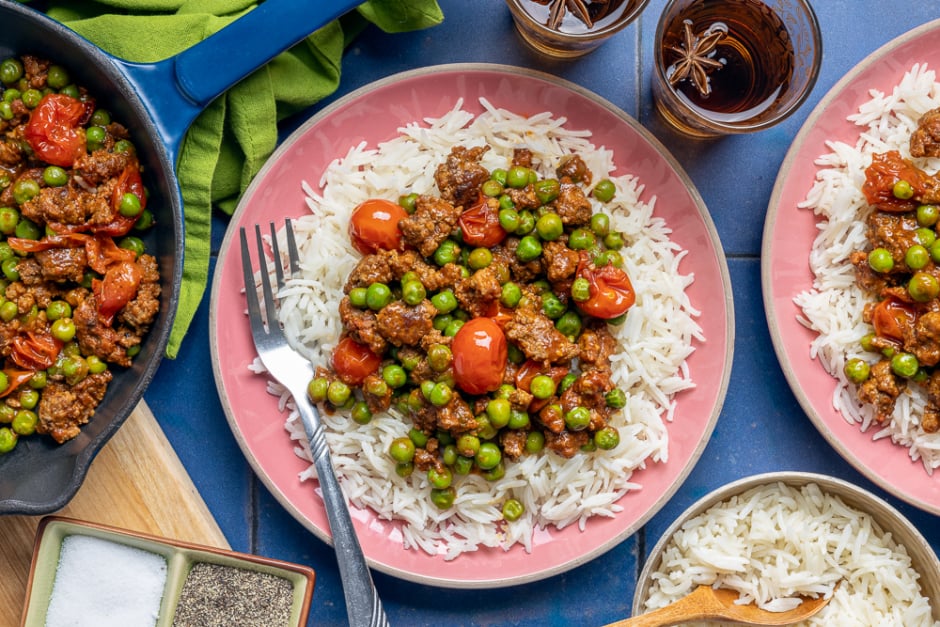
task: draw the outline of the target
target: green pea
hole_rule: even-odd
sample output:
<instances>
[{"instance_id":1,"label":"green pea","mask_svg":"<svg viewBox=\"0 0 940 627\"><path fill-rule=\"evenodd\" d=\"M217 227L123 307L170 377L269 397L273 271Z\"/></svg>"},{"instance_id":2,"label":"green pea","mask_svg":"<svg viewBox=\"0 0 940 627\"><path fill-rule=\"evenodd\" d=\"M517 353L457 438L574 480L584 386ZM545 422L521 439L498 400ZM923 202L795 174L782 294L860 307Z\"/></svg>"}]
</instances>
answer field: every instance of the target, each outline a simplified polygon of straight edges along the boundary
<instances>
[{"instance_id":1,"label":"green pea","mask_svg":"<svg viewBox=\"0 0 940 627\"><path fill-rule=\"evenodd\" d=\"M0 80L6 85L12 84L19 80L23 75L23 67L20 61L14 58L8 58L1 62L0 63Z\"/></svg>"},{"instance_id":2,"label":"green pea","mask_svg":"<svg viewBox=\"0 0 940 627\"><path fill-rule=\"evenodd\" d=\"M353 404L350 415L353 421L361 425L368 424L372 419L373 415L366 402L362 401L358 401Z\"/></svg>"},{"instance_id":3,"label":"green pea","mask_svg":"<svg viewBox=\"0 0 940 627\"><path fill-rule=\"evenodd\" d=\"M0 318L5 322L9 322L18 315L18 308L16 303L12 301L4 301L0 306Z\"/></svg>"},{"instance_id":4,"label":"green pea","mask_svg":"<svg viewBox=\"0 0 940 627\"><path fill-rule=\"evenodd\" d=\"M4 101L0 101L0 118L6 120L10 120L14 117L14 113L12 105L8 102Z\"/></svg>"},{"instance_id":5,"label":"green pea","mask_svg":"<svg viewBox=\"0 0 940 627\"><path fill-rule=\"evenodd\" d=\"M9 281L14 282L19 280L19 273L17 269L19 261L17 258L11 258L0 262L0 270Z\"/></svg>"},{"instance_id":6,"label":"green pea","mask_svg":"<svg viewBox=\"0 0 940 627\"><path fill-rule=\"evenodd\" d=\"M462 319L454 319L446 326L442 334L447 337L455 337L457 333L460 329L465 323Z\"/></svg>"},{"instance_id":7,"label":"green pea","mask_svg":"<svg viewBox=\"0 0 940 627\"><path fill-rule=\"evenodd\" d=\"M79 355L73 355L64 360L62 364L62 372L65 376L67 381L70 385L74 385L85 378L89 371L87 361Z\"/></svg>"},{"instance_id":8,"label":"green pea","mask_svg":"<svg viewBox=\"0 0 940 627\"><path fill-rule=\"evenodd\" d=\"M874 271L882 273L889 272L894 268L894 261L890 251L884 248L880 247L872 250L868 256L868 262L870 266Z\"/></svg>"},{"instance_id":9,"label":"green pea","mask_svg":"<svg viewBox=\"0 0 940 627\"><path fill-rule=\"evenodd\" d=\"M452 359L452 354L451 350L447 345L441 344L434 344L429 347L427 355L428 363L431 369L437 372L443 372L451 365Z\"/></svg>"},{"instance_id":10,"label":"green pea","mask_svg":"<svg viewBox=\"0 0 940 627\"><path fill-rule=\"evenodd\" d=\"M922 227L931 227L935 225L940 217L940 207L932 204L922 204L917 207L916 212L916 219L918 224Z\"/></svg>"},{"instance_id":11,"label":"green pea","mask_svg":"<svg viewBox=\"0 0 940 627\"><path fill-rule=\"evenodd\" d=\"M138 217L134 224L134 230L141 231L146 230L153 226L154 222L153 213L148 209L144 209Z\"/></svg>"},{"instance_id":12,"label":"green pea","mask_svg":"<svg viewBox=\"0 0 940 627\"><path fill-rule=\"evenodd\" d=\"M572 431L579 431L588 427L590 423L591 417L590 411L585 407L579 406L572 409L565 414L564 420L567 428Z\"/></svg>"},{"instance_id":13,"label":"green pea","mask_svg":"<svg viewBox=\"0 0 940 627\"><path fill-rule=\"evenodd\" d=\"M363 287L357 287L351 289L348 295L351 305L356 308L363 309L367 308L367 289Z\"/></svg>"},{"instance_id":14,"label":"green pea","mask_svg":"<svg viewBox=\"0 0 940 627\"><path fill-rule=\"evenodd\" d=\"M508 171L503 168L497 168L492 170L490 174L490 179L496 181L501 185L505 186L507 182L508 175Z\"/></svg>"},{"instance_id":15,"label":"green pea","mask_svg":"<svg viewBox=\"0 0 940 627\"><path fill-rule=\"evenodd\" d=\"M475 457L481 445L480 439L476 435L470 434L463 434L457 439L456 448L460 455L469 458Z\"/></svg>"},{"instance_id":16,"label":"green pea","mask_svg":"<svg viewBox=\"0 0 940 627\"><path fill-rule=\"evenodd\" d=\"M383 283L376 282L370 284L367 289L366 300L367 307L373 311L379 311L389 304L392 300L393 296L389 287Z\"/></svg>"},{"instance_id":17,"label":"green pea","mask_svg":"<svg viewBox=\"0 0 940 627\"><path fill-rule=\"evenodd\" d=\"M93 374L101 374L107 370L107 363L99 357L95 355L89 355L86 359L89 368L89 372Z\"/></svg>"},{"instance_id":18,"label":"green pea","mask_svg":"<svg viewBox=\"0 0 940 627\"><path fill-rule=\"evenodd\" d=\"M608 250L604 253L606 261L604 265L611 265L617 268L622 268L624 262L623 257L619 251L613 250Z\"/></svg>"},{"instance_id":19,"label":"green pea","mask_svg":"<svg viewBox=\"0 0 940 627\"><path fill-rule=\"evenodd\" d=\"M552 320L558 320L566 311L566 306L554 293L549 291L542 295L542 310L546 317Z\"/></svg>"},{"instance_id":20,"label":"green pea","mask_svg":"<svg viewBox=\"0 0 940 627\"><path fill-rule=\"evenodd\" d=\"M68 173L62 168L57 166L51 165L45 168L43 172L43 180L48 186L57 187L65 185L68 181Z\"/></svg>"},{"instance_id":21,"label":"green pea","mask_svg":"<svg viewBox=\"0 0 940 627\"><path fill-rule=\"evenodd\" d=\"M564 376L558 386L558 393L561 394L568 390L577 380L578 377L576 373L569 373Z\"/></svg>"},{"instance_id":22,"label":"green pea","mask_svg":"<svg viewBox=\"0 0 940 627\"><path fill-rule=\"evenodd\" d=\"M524 505L516 499L510 497L503 505L501 512L504 519L510 522L518 520L523 514L525 510Z\"/></svg>"},{"instance_id":23,"label":"green pea","mask_svg":"<svg viewBox=\"0 0 940 627\"><path fill-rule=\"evenodd\" d=\"M573 281L570 289L571 297L577 302L584 302L590 299L591 295L591 289L590 282L585 277L578 277Z\"/></svg>"},{"instance_id":24,"label":"green pea","mask_svg":"<svg viewBox=\"0 0 940 627\"><path fill-rule=\"evenodd\" d=\"M570 339L575 338L580 334L582 327L582 322L580 317L575 311L567 311L555 321L555 328L566 337Z\"/></svg>"},{"instance_id":25,"label":"green pea","mask_svg":"<svg viewBox=\"0 0 940 627\"><path fill-rule=\"evenodd\" d=\"M75 325L71 318L61 318L54 321L51 326L51 333L53 337L61 341L66 342L70 341L74 338L76 331Z\"/></svg>"},{"instance_id":26,"label":"green pea","mask_svg":"<svg viewBox=\"0 0 940 627\"><path fill-rule=\"evenodd\" d=\"M890 364L892 372L901 377L910 378L916 375L920 365L916 357L912 354L904 352L899 352L891 358Z\"/></svg>"},{"instance_id":27,"label":"green pea","mask_svg":"<svg viewBox=\"0 0 940 627\"><path fill-rule=\"evenodd\" d=\"M141 255L145 252L145 245L142 239L134 236L125 236L117 243L120 248L134 252L135 258L139 259Z\"/></svg>"},{"instance_id":28,"label":"green pea","mask_svg":"<svg viewBox=\"0 0 940 627\"><path fill-rule=\"evenodd\" d=\"M440 407L446 406L453 399L453 391L447 383L443 382L439 382L434 385L427 399L435 406Z\"/></svg>"},{"instance_id":29,"label":"green pea","mask_svg":"<svg viewBox=\"0 0 940 627\"><path fill-rule=\"evenodd\" d=\"M415 428L411 428L408 433L408 436L415 445L415 446L419 448L423 448L427 445L428 441L428 435L421 431Z\"/></svg>"},{"instance_id":30,"label":"green pea","mask_svg":"<svg viewBox=\"0 0 940 627\"><path fill-rule=\"evenodd\" d=\"M7 88L3 93L3 102L11 103L16 100L21 98L21 90L14 88Z\"/></svg>"},{"instance_id":31,"label":"green pea","mask_svg":"<svg viewBox=\"0 0 940 627\"><path fill-rule=\"evenodd\" d=\"M42 370L33 373L33 374L29 381L29 386L33 389L37 390L42 389L47 385L48 380L46 371Z\"/></svg>"},{"instance_id":32,"label":"green pea","mask_svg":"<svg viewBox=\"0 0 940 627\"><path fill-rule=\"evenodd\" d=\"M490 442L482 442L480 448L475 457L476 465L483 470L489 470L495 468L500 462L502 458L502 453L497 444Z\"/></svg>"},{"instance_id":33,"label":"green pea","mask_svg":"<svg viewBox=\"0 0 940 627\"><path fill-rule=\"evenodd\" d=\"M481 190L484 195L490 197L498 197L503 194L504 188L500 182L490 178L481 185Z\"/></svg>"},{"instance_id":34,"label":"green pea","mask_svg":"<svg viewBox=\"0 0 940 627\"><path fill-rule=\"evenodd\" d=\"M930 256L932 260L936 263L940 263L940 240L936 240L929 248Z\"/></svg>"},{"instance_id":35,"label":"green pea","mask_svg":"<svg viewBox=\"0 0 940 627\"><path fill-rule=\"evenodd\" d=\"M58 65L51 65L47 71L47 85L53 89L58 90L68 85L71 81L67 71L62 67Z\"/></svg>"},{"instance_id":36,"label":"green pea","mask_svg":"<svg viewBox=\"0 0 940 627\"><path fill-rule=\"evenodd\" d=\"M326 400L330 383L329 380L323 377L318 377L311 379L307 386L307 393L312 402L318 403Z\"/></svg>"},{"instance_id":37,"label":"green pea","mask_svg":"<svg viewBox=\"0 0 940 627\"><path fill-rule=\"evenodd\" d=\"M933 229L929 228L922 228L924 227L916 229L916 236L919 243L928 248L937 240L937 234Z\"/></svg>"},{"instance_id":38,"label":"green pea","mask_svg":"<svg viewBox=\"0 0 940 627\"><path fill-rule=\"evenodd\" d=\"M20 218L20 213L17 209L10 207L0 207L0 232L7 235L13 234L16 226Z\"/></svg>"},{"instance_id":39,"label":"green pea","mask_svg":"<svg viewBox=\"0 0 940 627\"><path fill-rule=\"evenodd\" d=\"M16 409L4 402L0 404L0 423L7 424L11 423L15 417Z\"/></svg>"},{"instance_id":40,"label":"green pea","mask_svg":"<svg viewBox=\"0 0 940 627\"><path fill-rule=\"evenodd\" d=\"M329 383L327 391L327 400L335 407L341 407L348 401L351 396L351 389L347 384L338 380L336 380Z\"/></svg>"},{"instance_id":41,"label":"green pea","mask_svg":"<svg viewBox=\"0 0 940 627\"><path fill-rule=\"evenodd\" d=\"M18 400L23 408L31 410L35 408L38 403L40 395L38 391L30 388L26 388L21 390L18 395Z\"/></svg>"},{"instance_id":42,"label":"green pea","mask_svg":"<svg viewBox=\"0 0 940 627\"><path fill-rule=\"evenodd\" d=\"M844 372L849 380L857 384L862 383L868 379L870 375L870 367L868 363L862 359L856 358L852 358L845 363Z\"/></svg>"},{"instance_id":43,"label":"green pea","mask_svg":"<svg viewBox=\"0 0 940 627\"><path fill-rule=\"evenodd\" d=\"M594 246L595 242L595 236L592 231L582 228L577 228L569 236L568 247L574 250L587 250Z\"/></svg>"},{"instance_id":44,"label":"green pea","mask_svg":"<svg viewBox=\"0 0 940 627\"><path fill-rule=\"evenodd\" d=\"M476 427L475 432L481 440L492 440L497 436L498 430L492 423L487 415L484 413L476 416Z\"/></svg>"},{"instance_id":45,"label":"green pea","mask_svg":"<svg viewBox=\"0 0 940 627\"><path fill-rule=\"evenodd\" d=\"M441 453L441 458L444 464L449 467L453 466L459 456L458 453L457 448L455 444L450 444L445 446Z\"/></svg>"},{"instance_id":46,"label":"green pea","mask_svg":"<svg viewBox=\"0 0 940 627\"><path fill-rule=\"evenodd\" d=\"M555 394L556 386L554 380L549 376L540 374L535 376L530 383L530 393L537 399L542 399L542 400L550 398Z\"/></svg>"},{"instance_id":47,"label":"green pea","mask_svg":"<svg viewBox=\"0 0 940 627\"><path fill-rule=\"evenodd\" d=\"M598 237L602 238L610 232L610 217L604 213L596 213L592 215L590 222L590 228Z\"/></svg>"},{"instance_id":48,"label":"green pea","mask_svg":"<svg viewBox=\"0 0 940 627\"><path fill-rule=\"evenodd\" d=\"M537 219L535 227L537 233L542 240L551 241L558 239L562 235L564 230L563 223L559 215L553 212L549 212L542 215Z\"/></svg>"},{"instance_id":49,"label":"green pea","mask_svg":"<svg viewBox=\"0 0 940 627\"><path fill-rule=\"evenodd\" d=\"M108 126L111 122L111 115L107 110L98 108L94 111L89 121L93 125L101 127Z\"/></svg>"},{"instance_id":50,"label":"green pea","mask_svg":"<svg viewBox=\"0 0 940 627\"><path fill-rule=\"evenodd\" d=\"M525 450L531 454L536 454L540 452L544 449L545 441L545 435L540 431L531 431L526 435Z\"/></svg>"},{"instance_id":51,"label":"green pea","mask_svg":"<svg viewBox=\"0 0 940 627\"><path fill-rule=\"evenodd\" d=\"M592 195L598 200L605 203L613 199L616 193L616 185L609 179L605 178L597 182L597 183L592 191Z\"/></svg>"},{"instance_id":52,"label":"green pea","mask_svg":"<svg viewBox=\"0 0 940 627\"><path fill-rule=\"evenodd\" d=\"M401 195L398 200L398 204L409 214L413 214L416 209L416 204L419 197L418 193L408 193L410 194Z\"/></svg>"},{"instance_id":53,"label":"green pea","mask_svg":"<svg viewBox=\"0 0 940 627\"><path fill-rule=\"evenodd\" d=\"M431 490L430 497L431 502L440 510L446 510L453 506L453 504L456 498L456 490L450 486L443 489L435 488Z\"/></svg>"},{"instance_id":54,"label":"green pea","mask_svg":"<svg viewBox=\"0 0 940 627\"><path fill-rule=\"evenodd\" d=\"M505 476L505 467L501 460L496 466L489 470L485 470L481 473L484 478L489 481L497 481Z\"/></svg>"},{"instance_id":55,"label":"green pea","mask_svg":"<svg viewBox=\"0 0 940 627\"><path fill-rule=\"evenodd\" d=\"M473 470L474 460L472 457L458 456L458 457L453 466L453 473L460 475L467 475Z\"/></svg>"},{"instance_id":56,"label":"green pea","mask_svg":"<svg viewBox=\"0 0 940 627\"><path fill-rule=\"evenodd\" d=\"M451 485L453 478L453 473L449 468L445 467L441 469L438 469L433 466L427 470L427 478L432 487L438 489L443 489L448 487Z\"/></svg>"},{"instance_id":57,"label":"green pea","mask_svg":"<svg viewBox=\"0 0 940 627\"><path fill-rule=\"evenodd\" d=\"M387 386L396 389L402 387L407 381L408 376L404 368L396 364L387 364L382 371L382 379Z\"/></svg>"},{"instance_id":58,"label":"green pea","mask_svg":"<svg viewBox=\"0 0 940 627\"><path fill-rule=\"evenodd\" d=\"M543 205L551 202L558 198L560 191L560 182L556 179L544 179L536 182L534 185L536 196Z\"/></svg>"},{"instance_id":59,"label":"green pea","mask_svg":"<svg viewBox=\"0 0 940 627\"><path fill-rule=\"evenodd\" d=\"M122 195L119 205L119 211L122 216L127 217L135 217L139 215L143 209L140 198L135 193L127 192Z\"/></svg>"},{"instance_id":60,"label":"green pea","mask_svg":"<svg viewBox=\"0 0 940 627\"><path fill-rule=\"evenodd\" d=\"M530 426L530 417L527 412L515 409L510 410L510 417L507 425L509 429L516 430L524 429Z\"/></svg>"},{"instance_id":61,"label":"green pea","mask_svg":"<svg viewBox=\"0 0 940 627\"><path fill-rule=\"evenodd\" d=\"M500 429L508 425L511 413L511 404L506 398L494 398L489 401L486 406L486 413L491 423L495 428Z\"/></svg>"},{"instance_id":62,"label":"green pea","mask_svg":"<svg viewBox=\"0 0 940 627\"><path fill-rule=\"evenodd\" d=\"M21 100L26 107L30 109L35 109L42 99L43 95L38 89L31 88L23 91L21 95Z\"/></svg>"},{"instance_id":63,"label":"green pea","mask_svg":"<svg viewBox=\"0 0 940 627\"><path fill-rule=\"evenodd\" d=\"M122 139L115 142L114 147L114 153L133 153L135 150L133 143L128 140Z\"/></svg>"},{"instance_id":64,"label":"green pea","mask_svg":"<svg viewBox=\"0 0 940 627\"><path fill-rule=\"evenodd\" d=\"M937 297L940 292L940 283L936 277L926 272L918 271L911 278L908 284L908 293L915 301L923 303L928 302Z\"/></svg>"},{"instance_id":65,"label":"green pea","mask_svg":"<svg viewBox=\"0 0 940 627\"><path fill-rule=\"evenodd\" d=\"M20 178L13 186L13 199L18 205L22 205L38 195L40 192L40 187L38 182L29 178Z\"/></svg>"},{"instance_id":66,"label":"green pea","mask_svg":"<svg viewBox=\"0 0 940 627\"><path fill-rule=\"evenodd\" d=\"M4 372L0 371L0 393L6 392L10 384L8 375Z\"/></svg>"},{"instance_id":67,"label":"green pea","mask_svg":"<svg viewBox=\"0 0 940 627\"><path fill-rule=\"evenodd\" d=\"M492 253L488 248L479 247L470 252L468 259L468 264L471 269L477 270L488 267L492 262L493 258Z\"/></svg>"},{"instance_id":68,"label":"green pea","mask_svg":"<svg viewBox=\"0 0 940 627\"><path fill-rule=\"evenodd\" d=\"M906 200L912 198L914 194L914 189L910 182L902 179L895 182L892 189L894 197L901 200Z\"/></svg>"},{"instance_id":69,"label":"green pea","mask_svg":"<svg viewBox=\"0 0 940 627\"><path fill-rule=\"evenodd\" d=\"M516 231L519 227L521 222L519 214L515 209L510 207L511 208L502 208L499 210L498 217L500 226L506 231L512 233Z\"/></svg>"},{"instance_id":70,"label":"green pea","mask_svg":"<svg viewBox=\"0 0 940 627\"><path fill-rule=\"evenodd\" d=\"M9 427L2 427L0 430L0 454L4 454L14 450L18 437Z\"/></svg>"},{"instance_id":71,"label":"green pea","mask_svg":"<svg viewBox=\"0 0 940 627\"><path fill-rule=\"evenodd\" d=\"M507 282L502 287L500 299L500 302L506 306L513 308L517 306L522 296L522 291L518 284L511 282Z\"/></svg>"},{"instance_id":72,"label":"green pea","mask_svg":"<svg viewBox=\"0 0 940 627\"><path fill-rule=\"evenodd\" d=\"M38 421L38 416L34 411L26 409L22 409L17 411L11 425L13 431L18 435L23 436L27 436L31 435L35 432Z\"/></svg>"},{"instance_id":73,"label":"green pea","mask_svg":"<svg viewBox=\"0 0 940 627\"><path fill-rule=\"evenodd\" d=\"M907 249L905 253L905 263L911 270L919 270L925 267L930 260L929 253L927 249L923 245L915 244Z\"/></svg>"},{"instance_id":74,"label":"green pea","mask_svg":"<svg viewBox=\"0 0 940 627\"><path fill-rule=\"evenodd\" d=\"M507 176L506 185L512 188L522 189L529 183L529 169L523 166L512 166L508 171Z\"/></svg>"},{"instance_id":75,"label":"green pea","mask_svg":"<svg viewBox=\"0 0 940 627\"><path fill-rule=\"evenodd\" d=\"M530 234L534 230L536 223L536 217L529 211L524 210L519 213L519 224L517 228L514 232L516 235L523 236Z\"/></svg>"},{"instance_id":76,"label":"green pea","mask_svg":"<svg viewBox=\"0 0 940 627\"><path fill-rule=\"evenodd\" d=\"M616 232L609 232L603 239L604 246L609 250L620 250L625 244L622 233Z\"/></svg>"},{"instance_id":77,"label":"green pea","mask_svg":"<svg viewBox=\"0 0 940 627\"><path fill-rule=\"evenodd\" d=\"M423 284L419 281L415 280L411 280L402 284L402 300L407 304L413 306L419 305L426 298L426 290Z\"/></svg>"},{"instance_id":78,"label":"green pea","mask_svg":"<svg viewBox=\"0 0 940 627\"><path fill-rule=\"evenodd\" d=\"M397 475L403 478L406 478L413 474L414 468L413 462L400 462L395 464L395 471Z\"/></svg>"},{"instance_id":79,"label":"green pea","mask_svg":"<svg viewBox=\"0 0 940 627\"><path fill-rule=\"evenodd\" d=\"M520 240L515 253L519 260L526 263L536 259L542 254L542 245L536 237L527 235Z\"/></svg>"},{"instance_id":80,"label":"green pea","mask_svg":"<svg viewBox=\"0 0 940 627\"><path fill-rule=\"evenodd\" d=\"M615 427L610 426L606 426L594 433L593 441L597 448L604 450L611 450L615 448L619 445L620 441L619 433Z\"/></svg>"},{"instance_id":81,"label":"green pea","mask_svg":"<svg viewBox=\"0 0 940 627\"><path fill-rule=\"evenodd\" d=\"M872 342L876 336L874 333L869 333L860 338L860 345L862 349L866 351L870 351L877 350L873 346Z\"/></svg>"},{"instance_id":82,"label":"green pea","mask_svg":"<svg viewBox=\"0 0 940 627\"><path fill-rule=\"evenodd\" d=\"M626 404L626 395L624 391L618 388L614 388L605 394L605 403L607 407L614 409L622 409Z\"/></svg>"},{"instance_id":83,"label":"green pea","mask_svg":"<svg viewBox=\"0 0 940 627\"><path fill-rule=\"evenodd\" d=\"M431 302L438 311L442 314L449 314L457 308L458 304L455 296L452 290L445 289L431 297Z\"/></svg>"},{"instance_id":84,"label":"green pea","mask_svg":"<svg viewBox=\"0 0 940 627\"><path fill-rule=\"evenodd\" d=\"M453 241L448 239L441 243L441 244L436 250L433 255L436 264L442 267L447 264L456 262L460 253L460 247Z\"/></svg>"}]
</instances>

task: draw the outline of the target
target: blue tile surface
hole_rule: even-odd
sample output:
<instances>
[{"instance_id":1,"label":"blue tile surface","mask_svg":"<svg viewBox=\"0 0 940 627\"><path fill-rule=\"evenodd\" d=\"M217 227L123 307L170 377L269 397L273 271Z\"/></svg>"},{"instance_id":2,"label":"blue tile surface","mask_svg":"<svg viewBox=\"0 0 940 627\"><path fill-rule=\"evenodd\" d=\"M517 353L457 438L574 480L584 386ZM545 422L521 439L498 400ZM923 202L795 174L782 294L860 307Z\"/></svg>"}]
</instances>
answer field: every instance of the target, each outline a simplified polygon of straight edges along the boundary
<instances>
[{"instance_id":1,"label":"blue tile surface","mask_svg":"<svg viewBox=\"0 0 940 627\"><path fill-rule=\"evenodd\" d=\"M935 517L893 499L871 484L833 451L802 411L785 382L770 341L762 303L760 283L760 242L766 208L780 163L801 124L830 87L866 55L899 34L940 15L937 4L874 0L818 0L814 5L824 32L825 53L819 81L808 102L791 119L766 132L699 143L674 135L653 113L649 89L653 32L665 0L651 0L640 20L590 55L575 61L548 61L526 50L516 35L503 0L440 0L446 22L430 31L390 35L368 30L351 45L344 58L342 84L336 95L285 125L285 133L328 102L372 81L397 72L437 63L488 62L525 66L558 75L594 91L636 117L661 140L685 168L709 207L729 259L736 313L735 359L728 395L715 431L697 466L671 501L639 532L604 555L569 572L537 583L491 591L443 590L402 581L377 572L375 579L393 625L602 625L629 614L637 574L645 555L676 516L705 493L736 478L770 470L795 469L826 473L852 481L883 496L912 519L935 547L940 546L940 532ZM310 625L344 625L345 610L333 549L308 532L285 511L254 476L235 443L217 397L208 353L208 293L178 359L164 362L145 397L233 548L311 565L318 573ZM213 250L217 251L227 222L221 214L214 219Z\"/></svg>"}]
</instances>

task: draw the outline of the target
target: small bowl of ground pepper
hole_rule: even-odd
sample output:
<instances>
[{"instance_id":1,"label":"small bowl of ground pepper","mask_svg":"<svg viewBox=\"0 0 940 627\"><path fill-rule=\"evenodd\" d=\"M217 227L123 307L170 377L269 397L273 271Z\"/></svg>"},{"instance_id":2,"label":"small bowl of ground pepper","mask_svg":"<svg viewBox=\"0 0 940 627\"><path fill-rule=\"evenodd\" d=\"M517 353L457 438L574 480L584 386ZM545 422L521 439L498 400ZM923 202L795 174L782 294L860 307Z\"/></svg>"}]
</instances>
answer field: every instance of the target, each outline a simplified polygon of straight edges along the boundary
<instances>
[{"instance_id":1,"label":"small bowl of ground pepper","mask_svg":"<svg viewBox=\"0 0 940 627\"><path fill-rule=\"evenodd\" d=\"M40 523L37 533L21 627L58 625L106 627L110 625L131 626L178 627L201 625L233 625L265 627L298 627L306 624L315 580L314 571L305 566L259 556L194 544L59 516L46 516Z\"/></svg>"}]
</instances>

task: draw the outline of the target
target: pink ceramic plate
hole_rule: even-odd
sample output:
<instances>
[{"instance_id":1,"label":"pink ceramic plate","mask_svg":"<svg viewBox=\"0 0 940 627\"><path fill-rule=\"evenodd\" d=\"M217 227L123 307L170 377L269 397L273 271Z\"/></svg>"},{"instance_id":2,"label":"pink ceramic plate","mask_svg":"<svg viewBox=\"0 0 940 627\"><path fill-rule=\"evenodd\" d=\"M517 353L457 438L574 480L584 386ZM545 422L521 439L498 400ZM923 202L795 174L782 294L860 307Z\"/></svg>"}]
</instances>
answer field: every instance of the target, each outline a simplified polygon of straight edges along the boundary
<instances>
[{"instance_id":1,"label":"pink ceramic plate","mask_svg":"<svg viewBox=\"0 0 940 627\"><path fill-rule=\"evenodd\" d=\"M232 244L237 227L305 214L301 180L316 184L329 162L363 140L371 145L393 138L405 123L445 114L462 97L467 111L481 112L478 97L485 97L494 105L527 115L547 111L567 117L570 128L591 129L594 143L613 149L619 169L637 175L646 186L645 197L658 196L657 211L674 230L673 239L690 252L682 263L682 272L694 272L696 282L688 289L694 306L703 312L700 319L707 341L698 345L688 364L697 387L681 394L671 427L668 463L651 465L633 478L644 487L622 498L623 512L615 517L591 519L582 533L575 524L561 532L551 530L539 533L531 555L519 547L509 551L483 550L450 561L402 548L395 524L380 520L370 511L353 512L361 545L372 568L406 579L445 587L482 588L512 585L561 573L605 552L637 530L672 496L695 464L713 429L728 385L733 341L733 313L728 269L714 227L701 199L686 175L661 145L633 119L604 100L576 86L545 75L510 67L474 64L432 67L393 76L358 90L315 115L285 141L251 185L237 209L222 247L212 287L210 317L211 351L218 390L234 434L251 465L276 498L300 522L322 539L329 540L326 514L312 484L297 480L306 463L294 455L274 398L265 393L265 379L248 371L254 352L245 315L239 251Z\"/></svg>"},{"instance_id":2,"label":"pink ceramic plate","mask_svg":"<svg viewBox=\"0 0 940 627\"><path fill-rule=\"evenodd\" d=\"M912 504L935 514L940 514L940 479L928 476L920 462L911 462L906 448L893 444L887 439L873 442L870 433L862 433L857 425L850 424L832 406L833 380L817 361L810 359L809 346L814 334L797 322L798 309L791 300L797 293L811 288L813 278L808 265L808 258L816 232L813 212L796 208L810 189L817 170L813 160L828 152L825 141L838 140L854 146L858 137L858 128L845 120L870 98L869 90L876 89L888 94L913 64L926 62L933 69L940 69L940 23L938 19L890 42L866 58L829 91L809 117L789 150L775 184L765 223L762 253L762 280L764 301L773 343L787 379L803 408L826 439L853 466L887 491Z\"/></svg>"}]
</instances>

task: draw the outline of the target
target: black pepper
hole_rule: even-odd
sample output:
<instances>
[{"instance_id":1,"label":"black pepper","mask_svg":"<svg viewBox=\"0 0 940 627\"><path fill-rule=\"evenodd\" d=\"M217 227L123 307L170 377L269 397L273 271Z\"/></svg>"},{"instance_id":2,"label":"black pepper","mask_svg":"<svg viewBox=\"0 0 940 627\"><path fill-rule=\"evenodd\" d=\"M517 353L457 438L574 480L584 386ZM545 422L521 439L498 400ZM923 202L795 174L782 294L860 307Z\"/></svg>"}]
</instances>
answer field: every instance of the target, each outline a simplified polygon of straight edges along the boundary
<instances>
[{"instance_id":1,"label":"black pepper","mask_svg":"<svg viewBox=\"0 0 940 627\"><path fill-rule=\"evenodd\" d=\"M193 565L184 582L174 617L173 627L274 627L289 626L293 601L293 585L291 581L275 575L234 567L204 562L200 562Z\"/></svg>"}]
</instances>

